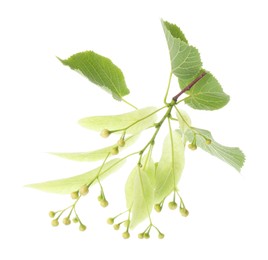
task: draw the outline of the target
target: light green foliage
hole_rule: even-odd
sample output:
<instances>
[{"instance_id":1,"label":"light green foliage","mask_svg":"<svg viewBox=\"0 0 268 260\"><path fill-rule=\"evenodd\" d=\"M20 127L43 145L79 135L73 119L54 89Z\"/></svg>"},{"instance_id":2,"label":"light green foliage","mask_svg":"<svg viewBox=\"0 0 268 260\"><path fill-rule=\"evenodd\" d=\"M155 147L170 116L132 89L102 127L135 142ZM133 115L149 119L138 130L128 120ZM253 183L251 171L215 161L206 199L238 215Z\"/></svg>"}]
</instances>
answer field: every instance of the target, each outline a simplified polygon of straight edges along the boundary
<instances>
[{"instance_id":1,"label":"light green foliage","mask_svg":"<svg viewBox=\"0 0 268 260\"><path fill-rule=\"evenodd\" d=\"M206 130L197 128L192 128L194 129L188 129L187 133L186 134L187 139L191 142L193 140L195 131L196 132L200 134L196 134L196 145L205 151L227 163L232 166L237 170L240 171L243 165L245 160L245 156L241 150L239 148L235 147L230 147L224 146L216 142L213 138L210 132ZM206 138L212 141L210 142L212 143L208 144L206 142Z\"/></svg>"},{"instance_id":2,"label":"light green foliage","mask_svg":"<svg viewBox=\"0 0 268 260\"><path fill-rule=\"evenodd\" d=\"M92 82L102 87L106 90L112 93L114 98L119 100L126 95L130 93L126 85L124 77L122 72L117 66L113 64L111 60L96 53L92 51L84 51L86 52L77 53L65 60L59 59L63 64L69 66L70 68L79 72L82 74Z\"/></svg>"},{"instance_id":3,"label":"light green foliage","mask_svg":"<svg viewBox=\"0 0 268 260\"><path fill-rule=\"evenodd\" d=\"M79 72L92 82L106 90L117 100L121 100L136 110L124 111L124 114L103 116L93 116L81 119L78 124L91 130L98 131L100 137L111 139L115 141L108 146L94 151L75 153L52 153L60 157L82 162L86 162L102 160L99 167L82 174L67 178L28 185L29 187L53 193L68 194L73 200L72 206L56 211L50 211L49 215L52 219L51 226L59 226L59 220L66 225L73 223L78 223L79 230L83 231L87 228L81 221L76 208L78 201L92 195L91 186L96 183L100 189L98 199L101 207L107 207L110 200L104 190L102 180L120 168L126 159L136 159L134 168L128 176L125 186L126 210L107 220L108 224L112 225L115 230L125 228L122 232L122 237L126 239L130 238L130 231L143 221L148 220L148 226L137 236L142 239L149 239L151 235L151 230L156 231L160 239L164 238L164 234L154 225L152 209L160 214L167 203L168 207L184 217L188 217L189 213L179 193L179 183L185 163L185 146L195 151L198 147L229 164L240 171L246 158L239 148L223 146L216 142L209 131L193 127L191 120L187 113L179 108L182 102L195 109L204 110L213 110L220 109L228 103L230 97L223 92L222 87L213 75L202 68L202 64L198 50L189 44L185 36L179 27L166 21L162 21L162 25L167 42L170 57L171 69L169 75L168 84L163 100L164 105L157 107L147 107L138 109L122 97L129 93L124 77L120 69L107 58L90 51L80 52L65 60L59 59L62 63ZM151 134L144 142L137 143L137 148L126 155L121 159L116 158L122 149L126 149L134 143L144 130L152 129L146 133ZM159 147L159 132L163 132L162 126L168 124L169 133L163 141L161 158L158 162L154 162L155 147ZM179 86L181 90L169 97L173 75L178 78ZM98 105L110 108L110 105L100 101ZM115 185L114 192L120 191L120 186ZM163 112L160 119L157 120L158 112ZM118 138L114 140L114 134L119 134ZM149 95L148 100L152 99L154 95ZM166 198L171 194L173 198Z\"/></svg>"},{"instance_id":4,"label":"light green foliage","mask_svg":"<svg viewBox=\"0 0 268 260\"><path fill-rule=\"evenodd\" d=\"M165 139L162 150L162 155L157 167L156 172L156 182L155 199L155 203L159 203L175 189L176 189L179 180L184 167L184 145L180 133L176 131L172 131L174 132L169 133Z\"/></svg>"},{"instance_id":5,"label":"light green foliage","mask_svg":"<svg viewBox=\"0 0 268 260\"><path fill-rule=\"evenodd\" d=\"M194 76L198 73L201 68L202 64L198 51L195 47L188 45L184 36L179 28L177 28L173 25L170 25L167 21L162 21L162 24L166 38L169 50L172 70L172 73L176 76L182 79L188 79Z\"/></svg>"},{"instance_id":6,"label":"light green foliage","mask_svg":"<svg viewBox=\"0 0 268 260\"><path fill-rule=\"evenodd\" d=\"M79 120L79 124L89 129L97 131L101 131L103 129L107 129L110 131L122 130L115 133L122 133L125 129L128 134L136 134L152 126L157 119L155 112L158 109L154 107L146 107L148 108L139 109L131 112L118 115L102 116L96 116L84 118Z\"/></svg>"},{"instance_id":7,"label":"light green foliage","mask_svg":"<svg viewBox=\"0 0 268 260\"><path fill-rule=\"evenodd\" d=\"M209 73L207 73L204 77L195 84L188 93L189 95L190 96L185 99L185 103L191 107L195 109L206 110L214 110L219 109L225 106L229 101L229 96L223 92L223 90L219 83L213 75Z\"/></svg>"},{"instance_id":8,"label":"light green foliage","mask_svg":"<svg viewBox=\"0 0 268 260\"><path fill-rule=\"evenodd\" d=\"M74 177L67 178L51 181L39 183L27 185L27 187L29 187L37 189L48 192L62 194L69 194L74 191L79 190L83 185L87 184L87 185L95 181L97 176L99 175L99 178L102 179L106 177L120 168L123 164L124 160L117 159L113 159L105 164L100 172L101 167L99 167L83 174L74 176Z\"/></svg>"}]
</instances>

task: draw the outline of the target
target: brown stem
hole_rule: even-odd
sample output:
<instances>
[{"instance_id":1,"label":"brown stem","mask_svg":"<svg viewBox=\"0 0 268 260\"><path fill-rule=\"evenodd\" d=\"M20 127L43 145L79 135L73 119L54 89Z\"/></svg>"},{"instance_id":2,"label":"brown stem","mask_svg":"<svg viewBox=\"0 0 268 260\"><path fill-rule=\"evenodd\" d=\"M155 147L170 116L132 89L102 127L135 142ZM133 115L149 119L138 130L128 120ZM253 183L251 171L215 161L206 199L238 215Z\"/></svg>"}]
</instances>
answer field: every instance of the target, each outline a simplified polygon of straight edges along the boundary
<instances>
[{"instance_id":1,"label":"brown stem","mask_svg":"<svg viewBox=\"0 0 268 260\"><path fill-rule=\"evenodd\" d=\"M176 103L178 99L183 93L184 93L189 90L201 79L206 75L206 72L204 72L201 74L195 79L187 86L183 89L176 95L172 98Z\"/></svg>"}]
</instances>

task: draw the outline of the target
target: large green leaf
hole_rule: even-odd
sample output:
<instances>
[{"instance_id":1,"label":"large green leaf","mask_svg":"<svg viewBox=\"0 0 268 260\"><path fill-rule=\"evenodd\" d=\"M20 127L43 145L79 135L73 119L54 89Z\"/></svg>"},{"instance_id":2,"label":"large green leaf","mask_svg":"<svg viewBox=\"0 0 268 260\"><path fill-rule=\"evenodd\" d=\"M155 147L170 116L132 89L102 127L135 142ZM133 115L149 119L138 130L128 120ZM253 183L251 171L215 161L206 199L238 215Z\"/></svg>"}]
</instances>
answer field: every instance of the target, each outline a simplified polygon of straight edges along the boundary
<instances>
[{"instance_id":1,"label":"large green leaf","mask_svg":"<svg viewBox=\"0 0 268 260\"><path fill-rule=\"evenodd\" d=\"M201 68L202 64L198 51L195 47L188 45L185 37L181 31L177 26L171 24L166 21L162 21L162 24L168 45L171 63L172 71L173 74L182 79L188 79L192 77L198 73Z\"/></svg>"},{"instance_id":2,"label":"large green leaf","mask_svg":"<svg viewBox=\"0 0 268 260\"><path fill-rule=\"evenodd\" d=\"M39 183L26 185L26 187L29 187L41 190L47 192L62 194L68 194L74 191L80 190L78 189L87 183L87 185L95 181L98 175L100 179L104 179L106 177L110 174L118 170L123 164L124 160L120 159L114 159L104 164L103 168L99 167L83 174L67 178L56 180ZM101 168L101 173L100 171Z\"/></svg>"},{"instance_id":3,"label":"large green leaf","mask_svg":"<svg viewBox=\"0 0 268 260\"><path fill-rule=\"evenodd\" d=\"M102 116L96 116L84 118L79 120L79 124L91 130L100 131L104 129L108 129L110 131L122 129L126 129L128 134L135 134L140 132L150 127L154 124L157 119L155 111L158 110L154 107L148 107L146 108L140 109L127 113L118 115ZM116 133L122 133L122 131Z\"/></svg>"},{"instance_id":4,"label":"large green leaf","mask_svg":"<svg viewBox=\"0 0 268 260\"><path fill-rule=\"evenodd\" d=\"M50 153L52 154L66 159L84 162L92 161L96 161L101 160L106 158L107 156L116 145L112 145L114 146L109 146L98 150L87 152L66 153ZM124 147L120 147L120 151L121 150L128 147L134 143L137 139L138 137L136 134L135 136L131 136L127 138L126 138Z\"/></svg>"},{"instance_id":5,"label":"large green leaf","mask_svg":"<svg viewBox=\"0 0 268 260\"><path fill-rule=\"evenodd\" d=\"M194 136L196 137L196 145L205 151L227 163L233 167L238 171L240 171L243 165L245 160L245 156L241 150L239 148L235 147L230 147L224 146L216 142L213 138L210 132L206 130L197 128L189 128L187 132L186 133L186 138L187 138L189 142L193 142ZM211 140L211 144L207 144L206 139L207 139Z\"/></svg>"},{"instance_id":6,"label":"large green leaf","mask_svg":"<svg viewBox=\"0 0 268 260\"><path fill-rule=\"evenodd\" d=\"M184 146L181 135L178 131L173 131L166 137L163 144L162 153L161 157L156 170L156 178L155 203L159 203L175 189L180 178L184 167Z\"/></svg>"},{"instance_id":7,"label":"large green leaf","mask_svg":"<svg viewBox=\"0 0 268 260\"><path fill-rule=\"evenodd\" d=\"M154 188L147 173L142 169L140 167L136 166L130 175L127 181L126 186L126 191L127 207L131 209L131 222L130 227L133 228L145 219L150 216L153 207L154 201Z\"/></svg>"},{"instance_id":8,"label":"large green leaf","mask_svg":"<svg viewBox=\"0 0 268 260\"><path fill-rule=\"evenodd\" d=\"M223 92L223 90L221 86L214 76L212 74L208 73L204 76L204 77L197 82L188 92L189 96L184 100L186 104L195 109L204 110L214 110L219 109L225 106L229 101L229 96Z\"/></svg>"},{"instance_id":9,"label":"large green leaf","mask_svg":"<svg viewBox=\"0 0 268 260\"><path fill-rule=\"evenodd\" d=\"M98 85L106 90L112 94L115 99L120 100L120 98L130 93L126 85L123 73L115 64L113 64L111 60L107 58L95 53L92 51L86 51L79 53L75 54L65 60L59 59L63 64L69 66L70 68L79 72L82 74L92 82Z\"/></svg>"}]
</instances>

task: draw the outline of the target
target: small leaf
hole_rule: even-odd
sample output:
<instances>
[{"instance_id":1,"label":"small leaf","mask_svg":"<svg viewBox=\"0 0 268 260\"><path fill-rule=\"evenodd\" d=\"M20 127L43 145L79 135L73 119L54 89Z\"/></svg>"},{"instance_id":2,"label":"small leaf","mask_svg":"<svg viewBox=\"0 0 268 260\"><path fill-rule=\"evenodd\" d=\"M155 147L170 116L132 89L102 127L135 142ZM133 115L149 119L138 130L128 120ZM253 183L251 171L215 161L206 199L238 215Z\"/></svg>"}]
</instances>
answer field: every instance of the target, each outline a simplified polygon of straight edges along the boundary
<instances>
[{"instance_id":1,"label":"small leaf","mask_svg":"<svg viewBox=\"0 0 268 260\"><path fill-rule=\"evenodd\" d=\"M108 175L114 172L120 168L123 164L124 160L120 159L114 159L110 161L106 163L105 163L103 167L99 167L83 174L74 176L73 177L56 180L39 183L26 185L26 187L28 187L38 189L47 192L62 194L68 194L77 190L84 185L87 185L95 181L97 176L99 175L99 178L102 179L106 178Z\"/></svg>"},{"instance_id":2,"label":"small leaf","mask_svg":"<svg viewBox=\"0 0 268 260\"><path fill-rule=\"evenodd\" d=\"M197 128L193 128L193 130L189 129L186 133L186 137L190 143L191 142L192 142L194 138L194 134L197 133L196 136L196 145L205 151L209 153L214 156L218 157L220 159L233 167L238 171L240 171L243 165L245 160L245 156L241 150L239 148L235 147L230 147L224 146L216 142L213 138L210 132L206 130ZM206 143L206 139L212 140L211 141L210 145Z\"/></svg>"},{"instance_id":3,"label":"small leaf","mask_svg":"<svg viewBox=\"0 0 268 260\"><path fill-rule=\"evenodd\" d=\"M72 69L78 71L95 84L103 88L112 94L115 99L120 100L120 98L130 93L126 85L123 73L115 64L113 64L111 60L107 58L95 53L92 51L86 51L79 53L75 54L65 60L59 59L63 64L68 66Z\"/></svg>"},{"instance_id":4,"label":"small leaf","mask_svg":"<svg viewBox=\"0 0 268 260\"><path fill-rule=\"evenodd\" d=\"M79 120L79 124L91 130L100 131L104 129L108 129L110 131L125 129L128 134L135 134L140 132L150 127L154 124L157 119L155 111L158 109L154 107L148 107L146 108L140 109L127 113L118 115L102 116L97 116L84 118ZM115 133L121 133L125 130L120 131Z\"/></svg>"},{"instance_id":5,"label":"small leaf","mask_svg":"<svg viewBox=\"0 0 268 260\"><path fill-rule=\"evenodd\" d=\"M131 221L130 228L134 228L141 222L149 216L152 210L154 202L154 190L150 180L146 172L137 166L136 166L130 175L127 182L126 187L126 191L127 205L131 210Z\"/></svg>"},{"instance_id":6,"label":"small leaf","mask_svg":"<svg viewBox=\"0 0 268 260\"><path fill-rule=\"evenodd\" d=\"M115 146L115 145L107 147L98 150L87 152L67 153L51 153L51 154L67 159L77 161L85 162L92 161L96 161L101 160L106 158L107 156ZM131 136L127 138L126 138L124 147L120 147L120 150L124 149L132 145L137 140L138 136Z\"/></svg>"},{"instance_id":7,"label":"small leaf","mask_svg":"<svg viewBox=\"0 0 268 260\"><path fill-rule=\"evenodd\" d=\"M178 131L174 131L165 138L163 145L162 151L162 155L158 164L156 171L156 182L155 199L155 203L159 203L175 189L180 179L184 166L184 146L181 135Z\"/></svg>"},{"instance_id":8,"label":"small leaf","mask_svg":"<svg viewBox=\"0 0 268 260\"><path fill-rule=\"evenodd\" d=\"M185 37L181 31L178 27L169 23L165 21L162 21L162 24L166 38L169 50L172 70L173 74L181 79L188 79L196 75L200 71L202 64L198 51L195 47L188 45Z\"/></svg>"},{"instance_id":9,"label":"small leaf","mask_svg":"<svg viewBox=\"0 0 268 260\"><path fill-rule=\"evenodd\" d=\"M197 82L190 90L188 93L190 95L184 100L186 104L195 109L204 110L214 110L219 109L225 106L229 101L229 96L223 92L221 85L219 83L213 75L209 73L207 73L204 77Z\"/></svg>"}]
</instances>

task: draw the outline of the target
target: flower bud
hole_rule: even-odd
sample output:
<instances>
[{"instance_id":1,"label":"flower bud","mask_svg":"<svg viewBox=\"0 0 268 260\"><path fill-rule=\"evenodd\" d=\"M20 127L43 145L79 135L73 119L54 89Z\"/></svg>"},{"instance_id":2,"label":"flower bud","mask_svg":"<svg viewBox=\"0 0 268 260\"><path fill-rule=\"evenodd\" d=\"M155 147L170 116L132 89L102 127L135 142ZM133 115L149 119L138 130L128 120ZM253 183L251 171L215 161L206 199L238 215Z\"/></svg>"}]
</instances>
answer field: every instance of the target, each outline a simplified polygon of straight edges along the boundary
<instances>
[{"instance_id":1,"label":"flower bud","mask_svg":"<svg viewBox=\"0 0 268 260\"><path fill-rule=\"evenodd\" d=\"M111 225L114 224L114 218L108 218L107 221L107 223Z\"/></svg>"},{"instance_id":2,"label":"flower bud","mask_svg":"<svg viewBox=\"0 0 268 260\"><path fill-rule=\"evenodd\" d=\"M81 231L85 231L87 227L85 225L81 224L80 223L79 230Z\"/></svg>"},{"instance_id":3,"label":"flower bud","mask_svg":"<svg viewBox=\"0 0 268 260\"><path fill-rule=\"evenodd\" d=\"M82 186L79 190L80 194L84 196L88 194L89 190L87 185L86 184Z\"/></svg>"},{"instance_id":4,"label":"flower bud","mask_svg":"<svg viewBox=\"0 0 268 260\"><path fill-rule=\"evenodd\" d=\"M163 239L165 235L163 233L159 233L158 236L159 239Z\"/></svg>"},{"instance_id":5,"label":"flower bud","mask_svg":"<svg viewBox=\"0 0 268 260\"><path fill-rule=\"evenodd\" d=\"M70 219L67 217L63 219L63 224L66 225L70 225L71 223Z\"/></svg>"},{"instance_id":6,"label":"flower bud","mask_svg":"<svg viewBox=\"0 0 268 260\"><path fill-rule=\"evenodd\" d=\"M177 203L175 201L171 201L171 203L170 201L168 205L171 210L175 210L177 207Z\"/></svg>"},{"instance_id":7,"label":"flower bud","mask_svg":"<svg viewBox=\"0 0 268 260\"><path fill-rule=\"evenodd\" d=\"M76 192L73 192L70 194L72 199L76 200L76 198L77 200L79 196L78 191L74 191Z\"/></svg>"},{"instance_id":8,"label":"flower bud","mask_svg":"<svg viewBox=\"0 0 268 260\"><path fill-rule=\"evenodd\" d=\"M51 211L49 213L49 217L54 218L56 214L55 212Z\"/></svg>"},{"instance_id":9,"label":"flower bud","mask_svg":"<svg viewBox=\"0 0 268 260\"><path fill-rule=\"evenodd\" d=\"M211 144L212 140L211 142L211 139L206 139L206 143L207 145Z\"/></svg>"},{"instance_id":10,"label":"flower bud","mask_svg":"<svg viewBox=\"0 0 268 260\"><path fill-rule=\"evenodd\" d=\"M59 225L59 223L58 219L54 219L51 221L51 225L55 227Z\"/></svg>"},{"instance_id":11,"label":"flower bud","mask_svg":"<svg viewBox=\"0 0 268 260\"><path fill-rule=\"evenodd\" d=\"M161 212L162 208L160 204L156 204L155 203L154 208L156 212Z\"/></svg>"},{"instance_id":12,"label":"flower bud","mask_svg":"<svg viewBox=\"0 0 268 260\"><path fill-rule=\"evenodd\" d=\"M120 228L120 224L116 224L113 226L114 230L119 230Z\"/></svg>"},{"instance_id":13,"label":"flower bud","mask_svg":"<svg viewBox=\"0 0 268 260\"><path fill-rule=\"evenodd\" d=\"M100 202L100 205L105 208L106 207L107 207L109 203L108 202L106 199L102 199Z\"/></svg>"},{"instance_id":14,"label":"flower bud","mask_svg":"<svg viewBox=\"0 0 268 260\"><path fill-rule=\"evenodd\" d=\"M119 150L117 146L115 147L113 147L110 153L113 155L117 155L119 152Z\"/></svg>"},{"instance_id":15,"label":"flower bud","mask_svg":"<svg viewBox=\"0 0 268 260\"><path fill-rule=\"evenodd\" d=\"M78 223L79 221L77 217L76 217L72 219L73 223Z\"/></svg>"},{"instance_id":16,"label":"flower bud","mask_svg":"<svg viewBox=\"0 0 268 260\"><path fill-rule=\"evenodd\" d=\"M120 138L118 142L117 143L119 147L124 147L125 145L125 140L121 138Z\"/></svg>"},{"instance_id":17,"label":"flower bud","mask_svg":"<svg viewBox=\"0 0 268 260\"><path fill-rule=\"evenodd\" d=\"M144 233L139 233L138 236L139 239L143 239L144 237Z\"/></svg>"},{"instance_id":18,"label":"flower bud","mask_svg":"<svg viewBox=\"0 0 268 260\"><path fill-rule=\"evenodd\" d=\"M149 239L150 238L150 234L149 233L145 233L144 236L145 239Z\"/></svg>"},{"instance_id":19,"label":"flower bud","mask_svg":"<svg viewBox=\"0 0 268 260\"><path fill-rule=\"evenodd\" d=\"M183 217L187 217L189 214L189 212L186 208L182 207L180 208L180 212Z\"/></svg>"},{"instance_id":20,"label":"flower bud","mask_svg":"<svg viewBox=\"0 0 268 260\"><path fill-rule=\"evenodd\" d=\"M190 143L189 145L188 143L188 148L192 150L196 150L197 148L196 144L192 143Z\"/></svg>"},{"instance_id":21,"label":"flower bud","mask_svg":"<svg viewBox=\"0 0 268 260\"><path fill-rule=\"evenodd\" d=\"M126 232L122 233L122 237L125 239L127 239L131 236L130 235L128 231L124 231Z\"/></svg>"},{"instance_id":22,"label":"flower bud","mask_svg":"<svg viewBox=\"0 0 268 260\"><path fill-rule=\"evenodd\" d=\"M110 137L108 136L112 133L107 129L103 129L100 134L103 138L105 138Z\"/></svg>"}]
</instances>

